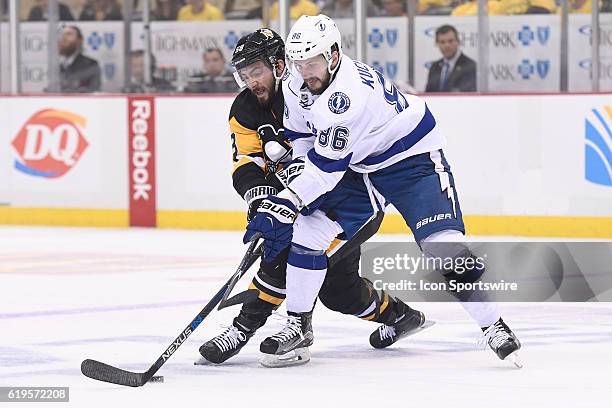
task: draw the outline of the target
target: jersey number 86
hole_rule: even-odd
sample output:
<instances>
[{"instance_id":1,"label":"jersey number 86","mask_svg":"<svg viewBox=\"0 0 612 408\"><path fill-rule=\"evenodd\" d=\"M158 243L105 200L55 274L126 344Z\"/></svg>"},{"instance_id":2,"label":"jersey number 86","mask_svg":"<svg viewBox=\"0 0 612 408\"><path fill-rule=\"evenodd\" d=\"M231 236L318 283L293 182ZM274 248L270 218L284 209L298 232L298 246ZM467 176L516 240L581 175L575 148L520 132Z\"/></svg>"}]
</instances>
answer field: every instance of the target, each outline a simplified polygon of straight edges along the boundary
<instances>
[{"instance_id":1,"label":"jersey number 86","mask_svg":"<svg viewBox=\"0 0 612 408\"><path fill-rule=\"evenodd\" d=\"M345 149L348 142L349 131L346 127L338 126L333 128L329 128L319 133L318 142L321 147L326 147L331 143L330 147L336 151L341 151Z\"/></svg>"}]
</instances>

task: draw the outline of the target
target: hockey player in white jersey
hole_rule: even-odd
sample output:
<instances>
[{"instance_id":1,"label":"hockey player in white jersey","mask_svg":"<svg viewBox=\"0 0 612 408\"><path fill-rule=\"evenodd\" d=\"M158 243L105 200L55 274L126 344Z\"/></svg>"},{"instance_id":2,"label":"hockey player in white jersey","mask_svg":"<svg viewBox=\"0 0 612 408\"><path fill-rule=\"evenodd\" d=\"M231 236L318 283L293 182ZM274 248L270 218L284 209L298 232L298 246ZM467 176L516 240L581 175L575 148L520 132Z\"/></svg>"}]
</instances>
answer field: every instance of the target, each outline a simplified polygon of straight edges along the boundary
<instances>
[{"instance_id":1,"label":"hockey player in white jersey","mask_svg":"<svg viewBox=\"0 0 612 408\"><path fill-rule=\"evenodd\" d=\"M374 187L372 197L382 206L391 203L398 209L426 256L443 258L472 256L463 243L465 231L453 177L442 150L445 140L424 100L416 96L402 94L382 75L363 63L352 60L342 53L341 36L336 24L327 15L301 17L293 26L286 42L286 53L290 70L283 79L283 92L285 96L284 128L286 136L293 141L293 159L305 158L305 169L282 192L265 200L246 230L245 241L258 231L279 249L291 245L289 264L287 268L287 310L300 317L311 311L320 283L325 275L325 264L322 253L334 236L333 226L316 225L316 217L297 217L297 213L316 214L316 208L335 206L326 197L343 187L347 172L362 173L364 182ZM516 352L522 345L502 319L498 307L479 292L456 294L466 310L482 329L487 343L500 359L509 359L519 365ZM309 323L300 330L299 325L285 329L269 339L271 346L269 352L286 344L296 344L295 338L313 337ZM448 281L472 283L480 279L485 268L474 268L466 272L440 271ZM350 236L351 212L337 214L336 224ZM398 329L390 325L380 330L381 341ZM354 203L357 212L360 204Z\"/></svg>"}]
</instances>

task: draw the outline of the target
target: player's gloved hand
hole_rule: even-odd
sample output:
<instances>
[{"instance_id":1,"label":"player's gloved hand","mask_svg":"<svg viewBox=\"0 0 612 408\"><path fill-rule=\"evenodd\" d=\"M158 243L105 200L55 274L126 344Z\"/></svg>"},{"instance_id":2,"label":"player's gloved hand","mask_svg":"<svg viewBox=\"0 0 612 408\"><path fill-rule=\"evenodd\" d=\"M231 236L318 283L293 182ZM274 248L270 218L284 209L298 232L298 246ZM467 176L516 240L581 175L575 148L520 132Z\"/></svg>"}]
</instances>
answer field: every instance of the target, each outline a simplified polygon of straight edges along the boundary
<instances>
[{"instance_id":1,"label":"player's gloved hand","mask_svg":"<svg viewBox=\"0 0 612 408\"><path fill-rule=\"evenodd\" d=\"M282 170L278 171L275 175L282 185L286 188L289 184L294 179L303 171L304 167L304 161L302 157L296 158L285 164Z\"/></svg>"},{"instance_id":2,"label":"player's gloved hand","mask_svg":"<svg viewBox=\"0 0 612 408\"><path fill-rule=\"evenodd\" d=\"M293 224L296 218L298 212L292 201L274 196L269 196L262 201L255 215L248 225L247 230L243 238L243 243L248 243L256 232L261 233L264 240L264 252L263 257L264 261L269 262L278 256L280 252L291 244L293 233Z\"/></svg>"},{"instance_id":3,"label":"player's gloved hand","mask_svg":"<svg viewBox=\"0 0 612 408\"><path fill-rule=\"evenodd\" d=\"M274 186L264 184L260 184L253 187L248 190L245 194L243 198L247 203L248 207L247 216L247 222L250 222L253 218L255 214L263 199L270 195L275 195L278 193L278 189ZM281 191L285 187L280 186Z\"/></svg>"}]
</instances>

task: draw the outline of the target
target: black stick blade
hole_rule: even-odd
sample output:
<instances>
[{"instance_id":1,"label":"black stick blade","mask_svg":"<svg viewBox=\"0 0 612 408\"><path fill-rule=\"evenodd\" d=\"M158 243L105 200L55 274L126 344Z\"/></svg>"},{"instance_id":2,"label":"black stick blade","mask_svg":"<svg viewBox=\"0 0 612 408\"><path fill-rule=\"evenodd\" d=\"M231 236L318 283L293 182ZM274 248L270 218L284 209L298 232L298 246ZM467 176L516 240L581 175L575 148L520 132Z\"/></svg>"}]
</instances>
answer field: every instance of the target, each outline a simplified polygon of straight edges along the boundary
<instances>
[{"instance_id":1,"label":"black stick blade","mask_svg":"<svg viewBox=\"0 0 612 408\"><path fill-rule=\"evenodd\" d=\"M144 374L127 371L105 364L95 360L87 359L81 363L81 372L86 376L93 379L110 383L127 386L135 387L139 387L145 384L144 378Z\"/></svg>"}]
</instances>

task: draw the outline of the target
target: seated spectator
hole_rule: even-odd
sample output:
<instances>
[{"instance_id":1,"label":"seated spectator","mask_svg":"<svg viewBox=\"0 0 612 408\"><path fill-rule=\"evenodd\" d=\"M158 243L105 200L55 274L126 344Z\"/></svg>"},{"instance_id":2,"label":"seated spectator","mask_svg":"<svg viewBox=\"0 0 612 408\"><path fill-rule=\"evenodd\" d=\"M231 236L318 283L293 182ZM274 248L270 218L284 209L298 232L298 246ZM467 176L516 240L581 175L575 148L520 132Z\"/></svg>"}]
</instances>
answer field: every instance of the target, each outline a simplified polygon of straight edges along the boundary
<instances>
[{"instance_id":1,"label":"seated spectator","mask_svg":"<svg viewBox=\"0 0 612 408\"><path fill-rule=\"evenodd\" d=\"M75 26L66 26L63 31L59 41L58 48L60 56L60 91L66 93L82 93L99 91L101 83L101 71L97 61L84 55L82 51L83 36L79 28Z\"/></svg>"},{"instance_id":2,"label":"seated spectator","mask_svg":"<svg viewBox=\"0 0 612 408\"><path fill-rule=\"evenodd\" d=\"M569 0L569 14L590 14L592 11L592 0Z\"/></svg>"},{"instance_id":3,"label":"seated spectator","mask_svg":"<svg viewBox=\"0 0 612 408\"><path fill-rule=\"evenodd\" d=\"M183 21L194 21L217 20L221 20L225 18L221 10L211 4L206 0L188 0L185 6L181 7L178 13L178 20Z\"/></svg>"},{"instance_id":4,"label":"seated spectator","mask_svg":"<svg viewBox=\"0 0 612 408\"><path fill-rule=\"evenodd\" d=\"M420 14L445 15L449 15L452 10L451 6L454 2L454 0L418 0L417 13Z\"/></svg>"},{"instance_id":5,"label":"seated spectator","mask_svg":"<svg viewBox=\"0 0 612 408\"><path fill-rule=\"evenodd\" d=\"M557 9L557 5L554 0L529 0L529 7L525 14L551 14L556 13Z\"/></svg>"},{"instance_id":6,"label":"seated spectator","mask_svg":"<svg viewBox=\"0 0 612 408\"><path fill-rule=\"evenodd\" d=\"M170 21L177 20L179 10L181 6L180 0L156 0L155 5L155 9L151 14L151 19L158 21Z\"/></svg>"},{"instance_id":7,"label":"seated spectator","mask_svg":"<svg viewBox=\"0 0 612 408\"><path fill-rule=\"evenodd\" d=\"M122 20L123 18L120 7L116 0L89 0L81 12L78 20L85 21L111 21Z\"/></svg>"},{"instance_id":8,"label":"seated spectator","mask_svg":"<svg viewBox=\"0 0 612 408\"><path fill-rule=\"evenodd\" d=\"M238 91L238 87L236 83L233 75L228 68L224 57L220 49L216 48L209 48L203 54L203 72L192 76L188 80L188 84L185 88L185 92L192 93L214 93L233 92Z\"/></svg>"},{"instance_id":9,"label":"seated spectator","mask_svg":"<svg viewBox=\"0 0 612 408\"><path fill-rule=\"evenodd\" d=\"M328 0L325 5L321 10L320 13L328 16L332 18L355 18L354 0ZM366 9L367 16L376 16L379 14L377 9L374 5L371 0L368 0L366 4L367 10Z\"/></svg>"},{"instance_id":10,"label":"seated spectator","mask_svg":"<svg viewBox=\"0 0 612 408\"><path fill-rule=\"evenodd\" d=\"M123 89L124 92L129 93L141 93L152 92L156 93L165 92L171 92L176 90L172 84L164 78L160 78L155 76L157 66L155 56L151 54L151 84L145 84L145 75L144 50L135 50L130 52L130 61L131 77L129 85Z\"/></svg>"},{"instance_id":11,"label":"seated spectator","mask_svg":"<svg viewBox=\"0 0 612 408\"><path fill-rule=\"evenodd\" d=\"M476 0L471 0L459 5L452 10L451 15L454 16L476 16L478 13L478 6ZM499 11L500 2L496 0L488 0L488 15L500 15Z\"/></svg>"},{"instance_id":12,"label":"seated spectator","mask_svg":"<svg viewBox=\"0 0 612 408\"><path fill-rule=\"evenodd\" d=\"M304 15L308 15L313 16L319 14L319 9L316 4L309 0L290 0L290 19L297 20L300 16ZM270 10L270 19L278 19L279 11L279 6L277 0L272 6Z\"/></svg>"},{"instance_id":13,"label":"seated spectator","mask_svg":"<svg viewBox=\"0 0 612 408\"><path fill-rule=\"evenodd\" d=\"M555 12L557 7L555 1L556 0L499 0L499 6L496 12L500 15L509 15L532 14L550 14Z\"/></svg>"},{"instance_id":14,"label":"seated spectator","mask_svg":"<svg viewBox=\"0 0 612 408\"><path fill-rule=\"evenodd\" d=\"M48 18L48 0L36 0L37 4L32 7L29 12L27 21L46 21ZM73 21L74 19L69 7L59 1L58 6L58 11L59 21Z\"/></svg>"},{"instance_id":15,"label":"seated spectator","mask_svg":"<svg viewBox=\"0 0 612 408\"><path fill-rule=\"evenodd\" d=\"M402 0L382 0L382 5L383 9L380 15L383 16L394 17L405 16L407 15L406 8L406 1Z\"/></svg>"},{"instance_id":16,"label":"seated spectator","mask_svg":"<svg viewBox=\"0 0 612 408\"><path fill-rule=\"evenodd\" d=\"M464 55L460 49L457 30L453 26L447 25L442 25L436 31L436 44L439 48L443 58L433 62L428 73L428 79L425 92L472 92L476 91L476 65L475 61Z\"/></svg>"},{"instance_id":17,"label":"seated spectator","mask_svg":"<svg viewBox=\"0 0 612 408\"><path fill-rule=\"evenodd\" d=\"M555 13L557 9L555 0L488 0L488 15L492 16L497 15L510 15L533 14L546 14ZM450 13L454 16L473 16L477 15L478 7L476 0L471 0L457 7Z\"/></svg>"}]
</instances>

